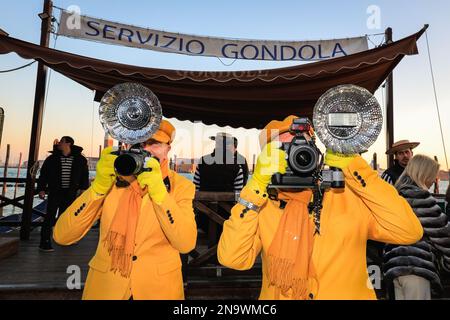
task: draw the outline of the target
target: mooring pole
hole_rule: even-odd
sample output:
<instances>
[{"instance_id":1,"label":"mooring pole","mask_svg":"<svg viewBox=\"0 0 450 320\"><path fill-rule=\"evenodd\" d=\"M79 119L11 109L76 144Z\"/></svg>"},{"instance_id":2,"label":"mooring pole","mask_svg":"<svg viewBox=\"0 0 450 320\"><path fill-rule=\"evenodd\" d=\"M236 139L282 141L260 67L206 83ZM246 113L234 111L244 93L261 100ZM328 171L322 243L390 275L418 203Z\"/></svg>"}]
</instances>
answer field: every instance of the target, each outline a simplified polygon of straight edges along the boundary
<instances>
[{"instance_id":1,"label":"mooring pole","mask_svg":"<svg viewBox=\"0 0 450 320\"><path fill-rule=\"evenodd\" d=\"M386 150L390 149L394 141L394 103L393 80L393 72L391 72L387 79L386 84L386 92L387 90L386 99L386 115L387 120L386 125ZM386 44L393 43L393 32L392 28L387 28L385 32L386 38ZM390 167L394 165L394 155L387 155L387 166Z\"/></svg>"},{"instance_id":2,"label":"mooring pole","mask_svg":"<svg viewBox=\"0 0 450 320\"><path fill-rule=\"evenodd\" d=\"M44 104L46 88L47 72L47 68L41 61L38 63L35 93L32 127L28 159L27 170L26 188L25 193L24 208L22 216L20 235L21 240L29 240L30 236L31 223L35 185L35 172L34 167L38 159L41 133ZM43 47L48 47L49 45L52 15L52 0L44 0L43 12L39 15L42 21L41 24L41 32L40 45Z\"/></svg>"}]
</instances>

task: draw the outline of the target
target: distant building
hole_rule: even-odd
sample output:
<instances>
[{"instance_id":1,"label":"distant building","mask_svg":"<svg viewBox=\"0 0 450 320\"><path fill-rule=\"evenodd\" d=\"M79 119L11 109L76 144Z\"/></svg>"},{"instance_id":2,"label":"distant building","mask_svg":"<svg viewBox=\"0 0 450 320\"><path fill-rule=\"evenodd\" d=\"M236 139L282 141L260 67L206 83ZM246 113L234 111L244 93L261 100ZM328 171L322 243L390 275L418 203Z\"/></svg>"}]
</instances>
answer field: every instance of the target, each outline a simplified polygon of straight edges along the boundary
<instances>
[{"instance_id":1,"label":"distant building","mask_svg":"<svg viewBox=\"0 0 450 320\"><path fill-rule=\"evenodd\" d=\"M174 171L180 173L194 173L195 171L197 159L179 158L174 157L174 159L170 159L171 166Z\"/></svg>"},{"instance_id":2,"label":"distant building","mask_svg":"<svg viewBox=\"0 0 450 320\"><path fill-rule=\"evenodd\" d=\"M95 171L96 169L97 161L98 163L99 159L98 157L86 157L88 161L89 172L90 171Z\"/></svg>"}]
</instances>

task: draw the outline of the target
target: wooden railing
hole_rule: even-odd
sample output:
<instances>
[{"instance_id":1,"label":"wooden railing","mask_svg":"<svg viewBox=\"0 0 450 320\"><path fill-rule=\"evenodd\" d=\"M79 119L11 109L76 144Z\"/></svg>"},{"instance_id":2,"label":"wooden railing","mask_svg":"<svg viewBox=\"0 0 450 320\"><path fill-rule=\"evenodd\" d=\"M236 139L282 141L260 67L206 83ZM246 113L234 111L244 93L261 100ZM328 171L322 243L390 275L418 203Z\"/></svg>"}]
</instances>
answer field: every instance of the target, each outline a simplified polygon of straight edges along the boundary
<instances>
[{"instance_id":1,"label":"wooden railing","mask_svg":"<svg viewBox=\"0 0 450 320\"><path fill-rule=\"evenodd\" d=\"M15 207L19 208L23 210L25 205L19 202L25 200L25 195L17 196L19 197L9 198L0 194L0 208L4 208L6 206L11 205ZM24 186L26 182L26 178L8 178L0 177L0 186L3 186L5 184L10 184L14 185ZM0 218L0 226L4 226L15 227L21 226L21 221L2 221ZM33 226L37 226L41 223L32 223ZM36 189L34 194L38 193Z\"/></svg>"},{"instance_id":2,"label":"wooden railing","mask_svg":"<svg viewBox=\"0 0 450 320\"><path fill-rule=\"evenodd\" d=\"M200 252L199 249L195 249L189 254L193 259L188 262L188 267L196 267L204 265L207 262L213 260L217 253L217 246L220 236L219 231L225 221L231 214L231 210L237 199L237 195L233 192L197 192L193 204L196 215L198 219L202 219L202 216L207 218L206 220L207 230L203 230L207 235L207 243L202 246L207 248L204 252Z\"/></svg>"}]
</instances>

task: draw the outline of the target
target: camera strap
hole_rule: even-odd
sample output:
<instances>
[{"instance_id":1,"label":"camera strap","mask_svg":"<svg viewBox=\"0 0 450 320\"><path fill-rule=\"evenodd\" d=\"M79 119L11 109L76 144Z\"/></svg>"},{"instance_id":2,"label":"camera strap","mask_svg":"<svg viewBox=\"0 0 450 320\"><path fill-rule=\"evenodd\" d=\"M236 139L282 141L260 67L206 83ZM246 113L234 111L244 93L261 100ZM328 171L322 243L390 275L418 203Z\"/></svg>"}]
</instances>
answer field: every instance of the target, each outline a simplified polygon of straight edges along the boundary
<instances>
[{"instance_id":1,"label":"camera strap","mask_svg":"<svg viewBox=\"0 0 450 320\"><path fill-rule=\"evenodd\" d=\"M323 207L322 203L323 203L324 191L321 187L322 178L320 174L320 173L314 175L314 184L315 186L312 191L313 191L313 201L309 203L308 207L310 214L313 214L315 226L315 234L313 235L319 234L320 236L320 225L321 211Z\"/></svg>"}]
</instances>

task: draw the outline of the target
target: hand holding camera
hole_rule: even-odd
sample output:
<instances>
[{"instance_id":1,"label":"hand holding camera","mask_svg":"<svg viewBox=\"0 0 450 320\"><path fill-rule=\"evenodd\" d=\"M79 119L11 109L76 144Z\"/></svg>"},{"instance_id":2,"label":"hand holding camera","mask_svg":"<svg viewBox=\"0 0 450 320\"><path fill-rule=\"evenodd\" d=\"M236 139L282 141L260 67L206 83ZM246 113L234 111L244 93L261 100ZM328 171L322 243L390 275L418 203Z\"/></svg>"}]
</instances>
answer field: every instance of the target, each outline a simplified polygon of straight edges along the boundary
<instances>
[{"instance_id":1,"label":"hand holding camera","mask_svg":"<svg viewBox=\"0 0 450 320\"><path fill-rule=\"evenodd\" d=\"M333 167L338 168L342 170L346 168L354 159L357 155L356 154L352 154L348 155L336 153L328 149L327 149L325 157L325 164L331 167Z\"/></svg>"},{"instance_id":2,"label":"hand holding camera","mask_svg":"<svg viewBox=\"0 0 450 320\"><path fill-rule=\"evenodd\" d=\"M261 153L258 157L257 161L252 178L249 182L252 187L256 188L260 191L265 192L269 183L270 183L272 176L277 173L284 174L286 173L287 163L286 156L286 152L280 148L282 143L278 141L273 141L266 145L263 149Z\"/></svg>"},{"instance_id":3,"label":"hand holding camera","mask_svg":"<svg viewBox=\"0 0 450 320\"><path fill-rule=\"evenodd\" d=\"M137 177L138 182L142 189L146 187L148 188L148 192L153 201L157 203L158 205L162 203L167 193L168 193L165 185L163 181L161 169L159 161L153 157L149 157L145 162L144 169L149 169L151 170L146 170L139 174Z\"/></svg>"},{"instance_id":4,"label":"hand holding camera","mask_svg":"<svg viewBox=\"0 0 450 320\"><path fill-rule=\"evenodd\" d=\"M100 158L97 164L96 169L96 176L92 184L92 187L95 192L99 194L106 194L112 186L116 179L116 175L114 167L114 163L117 157L116 155L112 154L113 150L113 147L108 147L103 150Z\"/></svg>"},{"instance_id":5,"label":"hand holding camera","mask_svg":"<svg viewBox=\"0 0 450 320\"><path fill-rule=\"evenodd\" d=\"M334 166L328 170L323 169L323 155L315 143L315 137L313 133L312 125L308 118L298 118L293 121L289 131L292 136L292 141L282 143L281 148L287 156L287 167L284 173L276 173L272 178L272 182L269 186L270 189L284 189L295 190L320 188L324 189L333 188L344 188L345 184L343 174L338 169L338 167Z\"/></svg>"}]
</instances>

